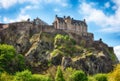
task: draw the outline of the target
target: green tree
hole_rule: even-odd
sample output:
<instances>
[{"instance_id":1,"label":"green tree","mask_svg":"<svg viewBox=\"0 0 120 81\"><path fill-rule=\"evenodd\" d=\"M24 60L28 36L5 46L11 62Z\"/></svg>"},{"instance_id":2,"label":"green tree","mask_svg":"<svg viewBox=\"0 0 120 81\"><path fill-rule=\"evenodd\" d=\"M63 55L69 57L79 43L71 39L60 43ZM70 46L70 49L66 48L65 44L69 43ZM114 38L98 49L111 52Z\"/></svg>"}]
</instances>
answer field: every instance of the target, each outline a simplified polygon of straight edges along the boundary
<instances>
[{"instance_id":1,"label":"green tree","mask_svg":"<svg viewBox=\"0 0 120 81\"><path fill-rule=\"evenodd\" d=\"M2 44L4 45L0 45L0 71L12 72L11 71L12 68L10 67L12 64L12 62L15 56L15 50L13 46Z\"/></svg>"},{"instance_id":2,"label":"green tree","mask_svg":"<svg viewBox=\"0 0 120 81\"><path fill-rule=\"evenodd\" d=\"M88 81L87 75L82 71L76 71L72 74L71 78L71 81Z\"/></svg>"},{"instance_id":3,"label":"green tree","mask_svg":"<svg viewBox=\"0 0 120 81\"><path fill-rule=\"evenodd\" d=\"M71 76L76 70L72 68L67 68L66 70L65 68L64 75L65 81L71 81L71 77L70 79Z\"/></svg>"},{"instance_id":4,"label":"green tree","mask_svg":"<svg viewBox=\"0 0 120 81\"><path fill-rule=\"evenodd\" d=\"M14 67L15 65L14 70L17 71L22 71L26 69L27 69L25 62L25 59L23 55L22 54L18 54L14 59Z\"/></svg>"},{"instance_id":5,"label":"green tree","mask_svg":"<svg viewBox=\"0 0 120 81\"><path fill-rule=\"evenodd\" d=\"M32 74L31 71L27 70L25 70L21 72L17 72L14 78L14 81L52 81L50 78L44 75L36 74Z\"/></svg>"},{"instance_id":6,"label":"green tree","mask_svg":"<svg viewBox=\"0 0 120 81\"><path fill-rule=\"evenodd\" d=\"M108 81L120 81L120 64L118 64L110 74L109 72Z\"/></svg>"},{"instance_id":7,"label":"green tree","mask_svg":"<svg viewBox=\"0 0 120 81\"><path fill-rule=\"evenodd\" d=\"M107 75L105 74L97 74L94 76L97 81L109 81L107 79Z\"/></svg>"},{"instance_id":8,"label":"green tree","mask_svg":"<svg viewBox=\"0 0 120 81\"><path fill-rule=\"evenodd\" d=\"M5 71L9 73L15 73L17 71L23 71L21 70L25 69L25 64L24 57L20 54L16 54L16 51L14 47L10 45L9 45L4 44L0 45L0 72L4 72Z\"/></svg>"},{"instance_id":9,"label":"green tree","mask_svg":"<svg viewBox=\"0 0 120 81\"><path fill-rule=\"evenodd\" d=\"M56 75L55 80L56 81L65 81L64 77L63 76L62 69L61 71L60 66L58 66Z\"/></svg>"},{"instance_id":10,"label":"green tree","mask_svg":"<svg viewBox=\"0 0 120 81\"><path fill-rule=\"evenodd\" d=\"M9 73L4 72L2 73L1 73L0 77L0 81L13 81L14 77L14 76L7 74Z\"/></svg>"}]
</instances>

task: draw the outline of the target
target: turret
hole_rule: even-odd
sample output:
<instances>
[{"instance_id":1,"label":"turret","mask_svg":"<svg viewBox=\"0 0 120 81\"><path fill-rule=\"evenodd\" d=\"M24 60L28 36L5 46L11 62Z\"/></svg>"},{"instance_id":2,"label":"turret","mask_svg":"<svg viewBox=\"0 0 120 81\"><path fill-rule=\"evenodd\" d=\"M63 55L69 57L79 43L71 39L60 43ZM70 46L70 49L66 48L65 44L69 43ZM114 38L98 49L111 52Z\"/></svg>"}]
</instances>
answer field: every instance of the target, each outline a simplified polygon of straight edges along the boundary
<instances>
[{"instance_id":1,"label":"turret","mask_svg":"<svg viewBox=\"0 0 120 81\"><path fill-rule=\"evenodd\" d=\"M59 16L55 15L56 18Z\"/></svg>"},{"instance_id":2,"label":"turret","mask_svg":"<svg viewBox=\"0 0 120 81\"><path fill-rule=\"evenodd\" d=\"M86 23L86 19L82 20Z\"/></svg>"}]
</instances>

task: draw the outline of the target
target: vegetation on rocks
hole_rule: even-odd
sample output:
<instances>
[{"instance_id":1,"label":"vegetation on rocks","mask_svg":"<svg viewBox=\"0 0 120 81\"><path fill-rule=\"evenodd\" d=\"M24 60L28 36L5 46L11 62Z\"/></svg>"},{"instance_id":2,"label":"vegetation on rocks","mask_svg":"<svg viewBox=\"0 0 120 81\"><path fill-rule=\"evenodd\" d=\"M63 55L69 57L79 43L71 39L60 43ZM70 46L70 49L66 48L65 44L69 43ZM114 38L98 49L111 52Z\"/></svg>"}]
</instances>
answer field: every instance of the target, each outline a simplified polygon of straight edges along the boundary
<instances>
[{"instance_id":1,"label":"vegetation on rocks","mask_svg":"<svg viewBox=\"0 0 120 81\"><path fill-rule=\"evenodd\" d=\"M64 35L60 34L54 34L50 35L47 33L40 33L42 34L35 35L35 39L33 35L30 40L31 47L29 47L29 51L25 54L19 54L17 50L11 45L4 44L0 44L0 81L120 81L120 64L118 64L112 72L110 72L113 68L111 63L113 63L116 59L115 55L113 55L113 51L108 49L108 48L100 50L97 50L97 48L93 47L86 48L85 45L79 44L67 34ZM106 73L109 72L108 74L103 74ZM82 40L82 42L86 42L84 41ZM106 61L107 63L107 64L105 63ZM30 68L29 70L27 69ZM100 74L98 73L101 72ZM103 68L104 66L104 70ZM109 69L110 67L110 71Z\"/></svg>"}]
</instances>

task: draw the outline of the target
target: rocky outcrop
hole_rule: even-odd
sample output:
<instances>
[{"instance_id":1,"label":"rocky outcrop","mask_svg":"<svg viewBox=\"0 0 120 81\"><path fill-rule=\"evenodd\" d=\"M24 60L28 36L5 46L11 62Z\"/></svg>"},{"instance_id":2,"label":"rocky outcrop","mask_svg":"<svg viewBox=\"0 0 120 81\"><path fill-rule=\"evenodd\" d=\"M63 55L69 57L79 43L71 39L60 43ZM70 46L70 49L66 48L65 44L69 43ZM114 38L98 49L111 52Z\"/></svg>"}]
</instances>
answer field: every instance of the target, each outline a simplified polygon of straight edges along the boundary
<instances>
[{"instance_id":1,"label":"rocky outcrop","mask_svg":"<svg viewBox=\"0 0 120 81\"><path fill-rule=\"evenodd\" d=\"M27 21L28 22L20 22L8 24L8 27L0 30L0 43L2 44L4 43L12 45L16 48L17 52L24 55L26 59L26 63L31 67L33 72L35 73L39 73L44 71L48 69L51 64L56 66L61 65L63 66L63 69L65 69L68 67L72 67L76 69L81 69L85 71L85 72L89 74L93 74L101 72L105 73L109 72L113 69L113 65L118 63L118 60L115 54L114 53L112 48L107 46L106 44L101 41L93 41L93 38L90 36L84 36L73 33L67 31L54 29L54 27L46 25L35 24ZM67 44L63 44L63 41L61 41L58 43L62 46L60 48L56 48L55 45L55 39L54 39L57 34L67 35L76 42L74 43L76 44L72 44L67 41L65 43ZM53 56L51 56L51 54L55 49L59 49L60 52L62 52L63 53L56 52L57 53ZM64 45L65 45L69 45L65 47Z\"/></svg>"},{"instance_id":2,"label":"rocky outcrop","mask_svg":"<svg viewBox=\"0 0 120 81\"><path fill-rule=\"evenodd\" d=\"M84 58L80 58L73 62L73 67L75 68L84 70L86 73L91 74L102 73L106 73L110 72L113 68L114 63L112 63L111 59L107 57L103 56L89 55L91 56L85 56Z\"/></svg>"}]
</instances>

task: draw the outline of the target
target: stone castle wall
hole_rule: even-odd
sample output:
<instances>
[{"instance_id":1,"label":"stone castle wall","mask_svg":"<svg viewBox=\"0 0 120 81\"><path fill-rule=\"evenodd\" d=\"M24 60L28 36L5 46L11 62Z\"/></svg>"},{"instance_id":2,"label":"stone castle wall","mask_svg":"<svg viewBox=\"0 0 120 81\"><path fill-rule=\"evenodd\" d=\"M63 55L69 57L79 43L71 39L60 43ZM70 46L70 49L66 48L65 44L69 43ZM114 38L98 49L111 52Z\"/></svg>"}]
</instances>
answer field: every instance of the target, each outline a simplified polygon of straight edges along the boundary
<instances>
[{"instance_id":1,"label":"stone castle wall","mask_svg":"<svg viewBox=\"0 0 120 81\"><path fill-rule=\"evenodd\" d=\"M85 21L84 19L84 21L76 20L75 20L69 16L67 17L63 17L65 18L58 17L56 16L54 21L53 24L54 28L58 29L67 30L72 32L81 33L87 33L87 25Z\"/></svg>"}]
</instances>

